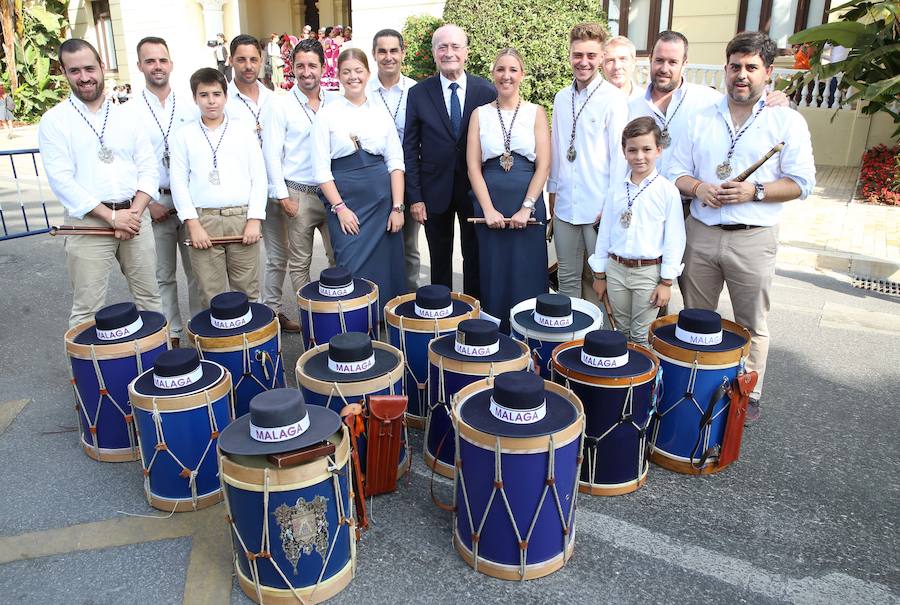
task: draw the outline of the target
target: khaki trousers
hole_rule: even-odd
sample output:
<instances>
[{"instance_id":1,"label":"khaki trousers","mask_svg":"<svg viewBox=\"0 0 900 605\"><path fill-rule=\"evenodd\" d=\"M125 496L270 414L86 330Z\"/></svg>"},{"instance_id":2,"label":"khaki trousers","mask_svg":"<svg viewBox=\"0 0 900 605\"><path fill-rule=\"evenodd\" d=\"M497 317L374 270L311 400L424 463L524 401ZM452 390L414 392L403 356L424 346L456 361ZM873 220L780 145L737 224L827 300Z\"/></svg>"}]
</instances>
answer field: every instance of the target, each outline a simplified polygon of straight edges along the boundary
<instances>
[{"instance_id":1,"label":"khaki trousers","mask_svg":"<svg viewBox=\"0 0 900 605\"><path fill-rule=\"evenodd\" d=\"M661 264L629 268L609 258L606 270L608 296L616 323L617 330L625 335L630 341L648 346L648 335L650 324L657 318L658 308L649 301L659 281Z\"/></svg>"},{"instance_id":2,"label":"khaki trousers","mask_svg":"<svg viewBox=\"0 0 900 605\"><path fill-rule=\"evenodd\" d=\"M751 348L746 370L759 372L759 379L752 396L757 397L761 395L769 345L769 334L767 316L771 306L770 293L778 245L778 226L736 231L725 231L717 227L709 227L690 216L686 221L687 244L684 257L685 269L679 281L686 308L716 309L723 284L727 284L736 322L751 332Z\"/></svg>"},{"instance_id":3,"label":"khaki trousers","mask_svg":"<svg viewBox=\"0 0 900 605\"><path fill-rule=\"evenodd\" d=\"M324 244L329 267L336 266L329 233L327 221L328 217L328 211L322 201L315 195L308 193L288 190L292 200L298 203L299 209L297 216L293 218L287 218L288 255L287 264L288 271L295 297L298 290L311 281L310 270L314 246L314 234L317 229Z\"/></svg>"},{"instance_id":4,"label":"khaki trousers","mask_svg":"<svg viewBox=\"0 0 900 605\"><path fill-rule=\"evenodd\" d=\"M204 250L190 248L190 261L199 286L200 300L202 308L208 308L211 299L218 294L229 291L244 292L252 303L259 299L259 275L260 255L258 243L248 246L239 243L223 245L216 245ZM198 208L199 221L210 237L238 236L242 234L247 221L246 216L247 206L239 206L216 209Z\"/></svg>"},{"instance_id":5,"label":"khaki trousers","mask_svg":"<svg viewBox=\"0 0 900 605\"><path fill-rule=\"evenodd\" d=\"M421 224L414 220L407 206L404 216L405 220L403 228L403 238L405 265L406 288L409 292L413 292L418 289L421 265L421 258L418 247L419 233Z\"/></svg>"},{"instance_id":6,"label":"khaki trousers","mask_svg":"<svg viewBox=\"0 0 900 605\"><path fill-rule=\"evenodd\" d=\"M594 251L596 245L597 233L594 229L592 224L580 225L575 225L562 220L554 215L553 220L553 237L558 263L559 293L572 297L585 299L602 308L601 304L592 287L593 277L586 260Z\"/></svg>"},{"instance_id":7,"label":"khaki trousers","mask_svg":"<svg viewBox=\"0 0 900 605\"><path fill-rule=\"evenodd\" d=\"M140 234L129 240L121 240L108 236L80 235L66 236L64 244L70 281L73 291L73 303L69 320L69 328L93 319L94 314L105 304L110 272L116 260L127 282L136 306L141 310L161 312L162 308L156 276L156 254L149 212L145 211L142 216ZM83 219L68 218L67 224L94 227L110 227L104 220L86 214Z\"/></svg>"},{"instance_id":8,"label":"khaki trousers","mask_svg":"<svg viewBox=\"0 0 900 605\"><path fill-rule=\"evenodd\" d=\"M177 279L177 258L179 251L183 269L187 280L190 317L194 316L203 310L200 300L198 283L194 276L190 261L189 247L184 244L184 240L188 238L186 229L176 215L170 215L165 221L152 223L152 229L155 242L157 260L156 271L156 278L159 288L163 311L169 323L170 336L182 338L184 325L179 306ZM171 201L171 196L162 193L160 201L163 205Z\"/></svg>"}]
</instances>

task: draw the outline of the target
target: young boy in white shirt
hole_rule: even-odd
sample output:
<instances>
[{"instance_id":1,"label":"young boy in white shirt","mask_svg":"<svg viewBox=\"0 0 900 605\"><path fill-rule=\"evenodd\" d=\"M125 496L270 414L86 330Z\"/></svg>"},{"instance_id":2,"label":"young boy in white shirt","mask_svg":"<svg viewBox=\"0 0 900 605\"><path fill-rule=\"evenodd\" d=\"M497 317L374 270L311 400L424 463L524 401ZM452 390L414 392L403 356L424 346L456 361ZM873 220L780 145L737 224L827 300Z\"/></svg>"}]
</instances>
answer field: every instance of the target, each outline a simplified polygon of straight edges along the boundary
<instances>
[{"instance_id":1,"label":"young boy in white shirt","mask_svg":"<svg viewBox=\"0 0 900 605\"><path fill-rule=\"evenodd\" d=\"M662 152L660 142L661 132L653 117L639 117L627 124L622 135L622 147L629 169L624 180L612 183L600 224L595 251L589 260L594 276L593 289L600 298L608 294L617 327L630 341L646 345L650 323L656 318L658 308L665 306L670 299L672 283L681 273L686 238L680 193L676 186L656 171L655 165Z\"/></svg>"},{"instance_id":2,"label":"young boy in white shirt","mask_svg":"<svg viewBox=\"0 0 900 605\"><path fill-rule=\"evenodd\" d=\"M227 98L227 83L219 70L204 68L195 72L190 79L192 93L201 113L201 119L176 131L170 148L171 160L171 188L178 215L187 228L191 243L190 259L199 284L202 306L207 308L213 296L226 291L241 291L253 302L259 298L259 241L267 200L267 180L263 157L255 132L248 127L246 122L230 121L224 111ZM241 237L240 243L213 244L210 237Z\"/></svg>"}]
</instances>

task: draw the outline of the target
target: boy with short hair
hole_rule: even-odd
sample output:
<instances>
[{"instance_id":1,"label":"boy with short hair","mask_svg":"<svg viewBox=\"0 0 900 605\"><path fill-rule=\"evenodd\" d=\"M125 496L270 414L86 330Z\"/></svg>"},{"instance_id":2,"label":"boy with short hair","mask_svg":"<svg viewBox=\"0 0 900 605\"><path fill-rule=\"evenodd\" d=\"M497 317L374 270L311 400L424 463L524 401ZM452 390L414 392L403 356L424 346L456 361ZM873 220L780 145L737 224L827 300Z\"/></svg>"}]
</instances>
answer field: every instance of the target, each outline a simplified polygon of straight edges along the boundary
<instances>
[{"instance_id":1,"label":"boy with short hair","mask_svg":"<svg viewBox=\"0 0 900 605\"><path fill-rule=\"evenodd\" d=\"M213 296L226 291L241 291L253 302L259 298L259 246L261 221L265 219L267 183L263 157L255 132L248 127L246 122L230 121L224 111L227 97L227 84L223 75L215 69L204 68L195 72L190 79L192 93L201 113L200 119L176 132L170 148L171 160L171 188L178 215L187 228L191 243L190 258L199 286L202 306L207 308ZM241 243L212 245L210 237L240 236Z\"/></svg>"},{"instance_id":2,"label":"boy with short hair","mask_svg":"<svg viewBox=\"0 0 900 605\"><path fill-rule=\"evenodd\" d=\"M649 325L657 316L657 309L666 305L670 299L672 283L681 273L686 238L680 194L676 186L656 171L655 164L662 152L660 141L661 132L654 119L646 116L630 121L622 132L622 147L629 169L624 180L612 183L601 221L594 254L588 259L594 274L593 289L600 298L608 294L618 330L634 343L647 345Z\"/></svg>"}]
</instances>

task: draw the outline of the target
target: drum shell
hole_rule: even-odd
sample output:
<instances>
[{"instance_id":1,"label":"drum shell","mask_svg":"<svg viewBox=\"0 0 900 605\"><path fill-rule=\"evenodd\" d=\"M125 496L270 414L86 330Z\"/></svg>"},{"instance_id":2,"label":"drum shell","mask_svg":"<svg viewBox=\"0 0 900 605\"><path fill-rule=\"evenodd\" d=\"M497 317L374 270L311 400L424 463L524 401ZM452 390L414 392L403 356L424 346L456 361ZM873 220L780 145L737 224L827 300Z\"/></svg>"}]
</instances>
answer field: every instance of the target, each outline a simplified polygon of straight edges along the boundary
<instances>
[{"instance_id":1,"label":"drum shell","mask_svg":"<svg viewBox=\"0 0 900 605\"><path fill-rule=\"evenodd\" d=\"M505 372L527 369L530 359L529 353L524 343L518 342L521 355L514 359L489 363L473 361L469 362L447 358L435 352L430 343L428 348L429 368L428 388L429 393L428 415L425 430L424 447L424 455L426 463L429 467L434 466L436 473L452 479L455 474L455 434L448 412L453 396L462 388L476 381ZM441 367L443 367L444 379L443 393L439 393Z\"/></svg>"},{"instance_id":2,"label":"drum shell","mask_svg":"<svg viewBox=\"0 0 900 605\"><path fill-rule=\"evenodd\" d=\"M584 431L584 415L581 403L575 394L559 385L547 382L544 387L569 399L579 412L575 422L551 435L525 438L498 437L478 430L461 420L460 410L468 397L492 386L492 379L485 379L465 387L458 393L453 406L453 422L457 433L458 457L461 470L455 481L454 545L464 560L478 571L494 577L512 580L540 578L561 568L572 554L574 547L574 513L578 490L579 461ZM499 447L503 485L521 536L525 539L545 488L553 489L546 484L551 438L554 455L554 477L565 522L565 530L552 492L548 492L537 515L532 534L528 541L524 577L521 573L519 542L500 494L495 495L478 540L477 562L473 549L471 522L477 531L494 486L496 453Z\"/></svg>"},{"instance_id":3,"label":"drum shell","mask_svg":"<svg viewBox=\"0 0 900 605\"><path fill-rule=\"evenodd\" d=\"M156 397L137 393L134 381L129 386L130 399L133 407L142 463L148 483L146 490L150 505L167 512L180 512L204 508L221 501L221 491L216 454L217 434L233 420L231 375L223 368L222 378L202 392L168 397ZM197 501L194 505L189 479L181 476L182 468L169 454L173 455L188 468L197 472L195 480ZM166 450L157 452L158 438L153 416L154 404L158 412ZM215 419L215 427L210 424L210 411Z\"/></svg>"},{"instance_id":4,"label":"drum shell","mask_svg":"<svg viewBox=\"0 0 900 605\"><path fill-rule=\"evenodd\" d=\"M343 312L346 331L367 333L374 341L377 337L377 327L379 323L379 297L377 284L365 279L373 288L367 295L338 301L330 301L310 300L297 293L297 298L304 352L319 344L327 344L332 336L343 332L340 317Z\"/></svg>"},{"instance_id":5,"label":"drum shell","mask_svg":"<svg viewBox=\"0 0 900 605\"><path fill-rule=\"evenodd\" d=\"M152 368L157 356L169 348L167 326L155 333L133 341L112 344L94 345L77 344L74 339L77 335L96 324L92 321L88 321L68 330L65 336L66 349L71 368L71 376L76 393L76 403L81 431L82 447L89 457L103 462L118 462L139 460L136 436L130 419L132 414L127 385L145 369ZM96 424L96 446L91 434L89 418L93 419L97 411L98 401L102 402ZM101 395L94 359L95 359L109 395ZM113 399L118 404L122 411L112 404Z\"/></svg>"},{"instance_id":6,"label":"drum shell","mask_svg":"<svg viewBox=\"0 0 900 605\"><path fill-rule=\"evenodd\" d=\"M350 448L348 431L343 427L329 439L335 444L334 473L329 472L329 457L282 469L276 468L267 462L266 456L233 456L219 452L220 472L228 513L232 521L232 541L235 552L235 568L242 590L256 602L257 595L247 551L255 554L267 550L272 558L256 557L255 562L264 602L293 602L292 587L308 602L317 603L332 597L348 585L354 573L355 557L355 539L352 532L349 452ZM328 525L326 554L314 547L308 554L300 550L296 571L285 550L281 528L275 512L280 506L295 507L301 499L310 504L319 495L327 500L325 515ZM315 588L329 548L332 552L319 586ZM263 521L268 524L269 544L263 546ZM264 487L268 481L268 507L265 508ZM279 567L291 584L286 583L274 566Z\"/></svg>"},{"instance_id":7,"label":"drum shell","mask_svg":"<svg viewBox=\"0 0 900 605\"><path fill-rule=\"evenodd\" d=\"M284 387L285 381L283 361L281 353L281 338L280 327L277 318L257 330L243 334L221 337L211 337L199 336L187 329L188 338L191 345L196 347L202 359L212 361L226 368L232 376L235 419L249 412L249 403L254 396L266 390ZM249 375L244 376L245 351L249 351ZM265 361L266 371L262 368Z\"/></svg>"}]
</instances>

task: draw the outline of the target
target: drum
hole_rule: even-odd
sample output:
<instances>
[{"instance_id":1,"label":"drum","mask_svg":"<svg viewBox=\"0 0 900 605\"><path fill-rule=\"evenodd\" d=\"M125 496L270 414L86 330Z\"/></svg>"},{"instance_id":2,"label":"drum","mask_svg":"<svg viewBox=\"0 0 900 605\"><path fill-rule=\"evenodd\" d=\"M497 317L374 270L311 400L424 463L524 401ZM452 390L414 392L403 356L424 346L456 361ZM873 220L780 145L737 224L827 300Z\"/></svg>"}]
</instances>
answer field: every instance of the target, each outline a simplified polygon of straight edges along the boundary
<instances>
[{"instance_id":1,"label":"drum","mask_svg":"<svg viewBox=\"0 0 900 605\"><path fill-rule=\"evenodd\" d=\"M339 426L339 418L326 410L321 410L334 416L333 425L336 432L325 438L332 452L307 461L277 466L270 455L250 455L225 452L220 438L219 456L220 474L234 551L234 566L240 587L248 597L258 603L318 603L333 597L347 586L355 573L356 545L350 487L350 442L348 430ZM313 428L318 420L313 417Z\"/></svg>"},{"instance_id":2,"label":"drum","mask_svg":"<svg viewBox=\"0 0 900 605\"><path fill-rule=\"evenodd\" d=\"M550 362L553 350L558 344L582 338L587 332L602 328L602 315L600 309L588 301L557 294L543 294L536 298L525 300L513 307L510 314L511 336L525 343L532 353L535 365L542 377L550 379ZM571 324L562 326L558 320L571 316ZM568 307L563 299L570 301ZM540 324L536 318L542 318Z\"/></svg>"},{"instance_id":3,"label":"drum","mask_svg":"<svg viewBox=\"0 0 900 605\"><path fill-rule=\"evenodd\" d=\"M211 308L196 315L189 323L187 333L190 344L197 349L202 359L220 364L232 374L235 418L247 413L250 400L256 395L266 390L283 387L285 383L280 324L273 311L264 305L247 301L246 296L235 291L218 295L211 300Z\"/></svg>"},{"instance_id":4,"label":"drum","mask_svg":"<svg viewBox=\"0 0 900 605\"><path fill-rule=\"evenodd\" d=\"M453 409L453 421L457 436L457 475L455 481L454 545L459 554L476 571L501 579L522 580L543 577L562 567L571 556L574 548L575 507L578 490L579 463L583 444L584 417L580 401L572 392L559 385L544 381L531 372L509 372L468 385L457 393ZM532 424L509 424L500 417L520 421L541 418ZM526 383L528 393L516 393L519 382ZM533 394L533 381L537 381L537 392Z\"/></svg>"},{"instance_id":5,"label":"drum","mask_svg":"<svg viewBox=\"0 0 900 605\"><path fill-rule=\"evenodd\" d=\"M557 346L552 355L552 370L554 381L573 391L582 402L586 419L583 458L580 481L580 491L594 495L612 496L634 492L645 483L649 468L648 449L648 431L651 417L655 409L659 362L654 354L643 346L625 342L625 337L621 333L600 331L589 333L586 338L618 340L615 353L594 350L581 339ZM593 361L598 360L622 359L619 365Z\"/></svg>"},{"instance_id":6,"label":"drum","mask_svg":"<svg viewBox=\"0 0 900 605\"><path fill-rule=\"evenodd\" d=\"M377 339L380 319L380 311L378 287L374 282L364 279L353 279L348 270L338 267L323 270L319 280L309 283L298 291L297 296L304 352L319 343L327 343L334 334L346 332L360 332L368 334L372 339Z\"/></svg>"},{"instance_id":7,"label":"drum","mask_svg":"<svg viewBox=\"0 0 900 605\"><path fill-rule=\"evenodd\" d=\"M733 383L750 352L750 334L744 327L727 320L721 320L722 343L714 346L696 346L682 341L675 335L679 316L671 315L656 320L651 324L649 338L651 346L661 363L662 386L657 415L652 427L652 462L675 472L690 474L708 474L720 470L715 463L724 437L729 401L727 395L718 389Z\"/></svg>"},{"instance_id":8,"label":"drum","mask_svg":"<svg viewBox=\"0 0 900 605\"><path fill-rule=\"evenodd\" d=\"M403 379L403 392L409 399L407 418L409 426L424 429L427 411L428 343L434 338L453 333L460 322L466 319L478 318L480 314L480 304L474 297L458 293L452 293L444 286L430 285L420 288L417 292L396 297L387 303L384 312L390 343L402 351L405 359L405 369ZM448 314L433 313L434 317L424 317L431 311L439 311L447 308Z\"/></svg>"},{"instance_id":9,"label":"drum","mask_svg":"<svg viewBox=\"0 0 900 605\"><path fill-rule=\"evenodd\" d=\"M80 428L82 448L89 457L102 462L125 462L139 459L138 446L134 430L132 410L128 397L128 384L147 368L151 368L157 356L168 349L169 339L166 320L162 314L143 311L139 313L133 303L121 303L99 310L94 321L85 322L67 331L65 335L65 345L70 364L70 378L75 397L75 408ZM122 318L120 329L131 333L120 338L105 340L97 336L102 333L108 336L115 326L98 327L109 313ZM137 320L141 322L140 329L128 330Z\"/></svg>"},{"instance_id":10,"label":"drum","mask_svg":"<svg viewBox=\"0 0 900 605\"><path fill-rule=\"evenodd\" d=\"M182 512L206 508L222 500L216 449L219 432L229 424L233 416L231 375L221 366L213 362L200 360L196 351L191 349L176 349L162 354L153 369L146 371L129 385L129 395L134 412L143 468L145 494L152 507L168 512ZM168 371L179 364L191 366Z\"/></svg>"},{"instance_id":11,"label":"drum","mask_svg":"<svg viewBox=\"0 0 900 605\"><path fill-rule=\"evenodd\" d=\"M427 465L441 475L452 479L455 475L455 435L450 418L450 407L453 396L463 387L481 379L495 376L504 372L528 369L530 355L525 344L498 333L497 325L487 320L474 319L461 322L455 335L448 335L431 341L428 346L429 367L428 390L428 414L425 428L424 447L424 458ZM479 356L467 356L465 346L477 347L482 343L475 342L478 336L484 335L486 330L485 342L496 343L496 352L488 355L486 350ZM472 326L476 330L483 330L482 334L473 333ZM466 345L457 345L460 341Z\"/></svg>"},{"instance_id":12,"label":"drum","mask_svg":"<svg viewBox=\"0 0 900 605\"><path fill-rule=\"evenodd\" d=\"M403 356L401 352L389 344L371 340L371 348L376 364L364 372L342 375L331 370L328 366L331 343L341 336L359 335L353 332L333 337L329 344L319 345L303 353L297 362L295 377L307 404L325 407L339 414L346 404L361 403L366 410L367 397L374 395L402 395ZM407 445L400 450L397 473L398 478L409 470L411 461L408 454L408 438L404 435L404 440ZM357 448L362 472L366 470L367 439L364 433L357 438Z\"/></svg>"}]
</instances>

